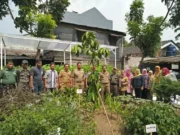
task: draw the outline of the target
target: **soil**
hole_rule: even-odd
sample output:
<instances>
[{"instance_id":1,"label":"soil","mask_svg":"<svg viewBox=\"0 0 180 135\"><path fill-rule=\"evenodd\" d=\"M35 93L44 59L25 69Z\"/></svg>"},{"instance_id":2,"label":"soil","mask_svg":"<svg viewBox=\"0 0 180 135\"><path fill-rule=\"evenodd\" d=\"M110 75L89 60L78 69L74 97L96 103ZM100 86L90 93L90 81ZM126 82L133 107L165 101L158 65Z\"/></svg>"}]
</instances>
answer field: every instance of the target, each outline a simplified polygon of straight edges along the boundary
<instances>
[{"instance_id":1,"label":"soil","mask_svg":"<svg viewBox=\"0 0 180 135\"><path fill-rule=\"evenodd\" d=\"M111 130L109 126L107 118L103 110L104 109L102 109L98 110L95 114L94 119L95 117L95 121L97 125L97 135L112 135ZM126 134L125 134L121 119L120 118L119 119L117 115L113 114L112 115L109 111L108 113L108 115L113 131L114 135L128 135Z\"/></svg>"}]
</instances>

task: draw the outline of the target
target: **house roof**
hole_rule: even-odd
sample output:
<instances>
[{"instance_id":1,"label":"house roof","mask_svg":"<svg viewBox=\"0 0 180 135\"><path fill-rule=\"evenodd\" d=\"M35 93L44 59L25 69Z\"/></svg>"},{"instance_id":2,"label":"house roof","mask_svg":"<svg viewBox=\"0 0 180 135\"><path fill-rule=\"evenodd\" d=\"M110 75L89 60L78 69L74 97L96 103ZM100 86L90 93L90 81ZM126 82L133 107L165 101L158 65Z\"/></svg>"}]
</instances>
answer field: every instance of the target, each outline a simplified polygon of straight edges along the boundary
<instances>
[{"instance_id":1,"label":"house roof","mask_svg":"<svg viewBox=\"0 0 180 135\"><path fill-rule=\"evenodd\" d=\"M136 46L131 46L129 47L124 47L124 55L126 55L133 54L131 55L136 54L140 54L141 53L140 49ZM165 48L166 47L170 44L172 43L172 45L174 45L178 51L179 49L180 51L180 43L176 44L173 40L164 40L166 41L161 41L161 49Z\"/></svg>"},{"instance_id":2,"label":"house roof","mask_svg":"<svg viewBox=\"0 0 180 135\"><path fill-rule=\"evenodd\" d=\"M121 31L112 30L103 28L88 26L84 25L80 25L71 23L61 22L61 24L72 25L76 27L78 27L76 28L80 30L80 28L83 32L83 30L86 31L86 30L91 31L99 31L103 32L101 31L105 32L103 31L109 32L107 33L114 35L112 34L116 34L113 36L117 35L115 36L126 36L126 33L124 32L119 32Z\"/></svg>"},{"instance_id":3,"label":"house roof","mask_svg":"<svg viewBox=\"0 0 180 135\"><path fill-rule=\"evenodd\" d=\"M35 57L36 53L36 49L34 50L26 50L26 51L19 49L8 49L10 48L6 49L6 55L11 56L23 56L27 57L25 56L30 57ZM4 54L4 53L3 52L3 54Z\"/></svg>"},{"instance_id":4,"label":"house roof","mask_svg":"<svg viewBox=\"0 0 180 135\"><path fill-rule=\"evenodd\" d=\"M124 55L129 55L132 54L130 55L136 54L140 54L141 53L140 49L136 46L132 46L128 47L124 47L123 51Z\"/></svg>"},{"instance_id":5,"label":"house roof","mask_svg":"<svg viewBox=\"0 0 180 135\"><path fill-rule=\"evenodd\" d=\"M177 50L179 51L179 47L177 47L177 44L172 40L165 40L167 41L162 41L161 44L161 49L163 49L170 45L173 45L176 49Z\"/></svg>"},{"instance_id":6,"label":"house roof","mask_svg":"<svg viewBox=\"0 0 180 135\"><path fill-rule=\"evenodd\" d=\"M176 55L176 56L165 57L153 58L152 59L144 60L143 63L180 63L180 55Z\"/></svg>"},{"instance_id":7,"label":"house roof","mask_svg":"<svg viewBox=\"0 0 180 135\"><path fill-rule=\"evenodd\" d=\"M88 10L80 14L76 12L71 12L67 11L65 12L63 20L60 22L75 24L79 25L83 25L92 27L96 27L101 28L108 29L112 30L113 28L113 22L110 20L106 19L102 13L94 7L94 8Z\"/></svg>"}]
</instances>

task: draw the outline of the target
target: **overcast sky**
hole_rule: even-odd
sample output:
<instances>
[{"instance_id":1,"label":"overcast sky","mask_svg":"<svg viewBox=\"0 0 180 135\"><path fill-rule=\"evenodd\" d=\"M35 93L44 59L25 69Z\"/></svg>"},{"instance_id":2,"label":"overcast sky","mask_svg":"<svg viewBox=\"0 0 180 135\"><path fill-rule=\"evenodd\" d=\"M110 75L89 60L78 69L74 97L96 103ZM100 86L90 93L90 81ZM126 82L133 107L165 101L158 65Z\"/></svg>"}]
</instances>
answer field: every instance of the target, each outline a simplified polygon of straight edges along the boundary
<instances>
[{"instance_id":1,"label":"overcast sky","mask_svg":"<svg viewBox=\"0 0 180 135\"><path fill-rule=\"evenodd\" d=\"M124 32L128 31L127 30L127 25L125 21L125 15L129 10L130 5L132 2L132 0L70 0L71 4L68 8L68 11L76 11L79 13L81 13L85 11L94 7L95 7L108 19L113 21L113 29L116 30ZM161 3L161 0L144 0L145 5L145 9L144 18L148 18L146 17L150 15L159 16L165 16L167 10L163 3ZM0 22L0 33L13 34L20 34L18 30L16 29L15 28L13 22L10 17L11 16L8 16L1 21ZM171 28L167 28L169 29L164 30L162 38L162 40L175 40L175 36L176 34ZM16 14L18 13L14 12L12 13ZM14 7L12 4L11 6L14 8ZM127 40L128 38L130 36L127 36Z\"/></svg>"}]
</instances>

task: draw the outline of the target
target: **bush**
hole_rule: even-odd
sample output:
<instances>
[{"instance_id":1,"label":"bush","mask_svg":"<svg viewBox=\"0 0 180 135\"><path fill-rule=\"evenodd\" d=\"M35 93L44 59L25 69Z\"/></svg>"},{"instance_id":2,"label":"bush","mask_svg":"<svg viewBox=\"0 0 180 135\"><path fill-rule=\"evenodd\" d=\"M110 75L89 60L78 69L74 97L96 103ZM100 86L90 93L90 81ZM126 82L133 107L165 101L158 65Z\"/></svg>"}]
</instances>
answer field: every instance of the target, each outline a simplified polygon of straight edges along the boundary
<instances>
[{"instance_id":1,"label":"bush","mask_svg":"<svg viewBox=\"0 0 180 135\"><path fill-rule=\"evenodd\" d=\"M84 68L85 73L87 73L91 71L91 66L89 65L82 65L83 70ZM56 69L59 73L64 67L63 65L56 65ZM111 73L113 69L113 67L109 65L107 65L107 71ZM97 72L101 72L102 70L102 65L100 65L96 67ZM51 68L50 67L49 65L43 65L43 67L45 70L45 71ZM72 71L77 67L73 65L73 66L70 67L71 72Z\"/></svg>"},{"instance_id":2,"label":"bush","mask_svg":"<svg viewBox=\"0 0 180 135\"><path fill-rule=\"evenodd\" d=\"M160 135L179 135L180 133L180 116L176 114L172 107L169 105L161 103L155 103L151 102L142 105L136 109L130 112L130 114L124 118L125 122L125 127L131 134L138 135L146 135L145 126L151 124L156 124L157 126L157 134Z\"/></svg>"},{"instance_id":3,"label":"bush","mask_svg":"<svg viewBox=\"0 0 180 135\"><path fill-rule=\"evenodd\" d=\"M64 95L61 93L55 93L54 95L50 94L46 96L43 97L43 102L40 104L36 105L32 104L28 104L22 109L18 110L14 110L14 112L9 116L5 116L5 120L0 123L0 134L3 135L47 135L51 134L56 135L57 133L57 128L60 127L60 131L61 135L94 135L96 131L95 124L93 120L89 117L89 113L88 115L82 114L83 110L79 105L79 100L76 95L68 96ZM86 106L84 102L83 106ZM74 91L74 89L71 90ZM82 97L81 100L83 99Z\"/></svg>"},{"instance_id":4,"label":"bush","mask_svg":"<svg viewBox=\"0 0 180 135\"><path fill-rule=\"evenodd\" d=\"M171 99L170 101L171 96L180 95L180 83L178 82L172 81L168 79L163 78L159 84L155 85L154 90L154 91L161 100L162 98L164 102L167 103L171 101Z\"/></svg>"}]
</instances>

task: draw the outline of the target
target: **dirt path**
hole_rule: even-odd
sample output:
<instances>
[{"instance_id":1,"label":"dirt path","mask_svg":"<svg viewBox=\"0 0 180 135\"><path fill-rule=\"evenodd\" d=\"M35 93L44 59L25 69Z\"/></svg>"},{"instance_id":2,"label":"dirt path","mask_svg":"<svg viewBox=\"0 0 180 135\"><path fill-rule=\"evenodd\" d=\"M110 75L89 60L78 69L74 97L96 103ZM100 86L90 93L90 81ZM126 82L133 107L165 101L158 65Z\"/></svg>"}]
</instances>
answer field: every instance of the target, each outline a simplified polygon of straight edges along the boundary
<instances>
[{"instance_id":1,"label":"dirt path","mask_svg":"<svg viewBox=\"0 0 180 135\"><path fill-rule=\"evenodd\" d=\"M97 135L112 135L111 132L106 116L103 111L102 108L101 110L96 112L95 115L95 121L97 125ZM108 114L111 123L114 134L115 135L124 135L120 132L122 132L120 128L119 129L120 125L118 123L117 117L116 115L112 115L111 117L111 113L109 116Z\"/></svg>"}]
</instances>

